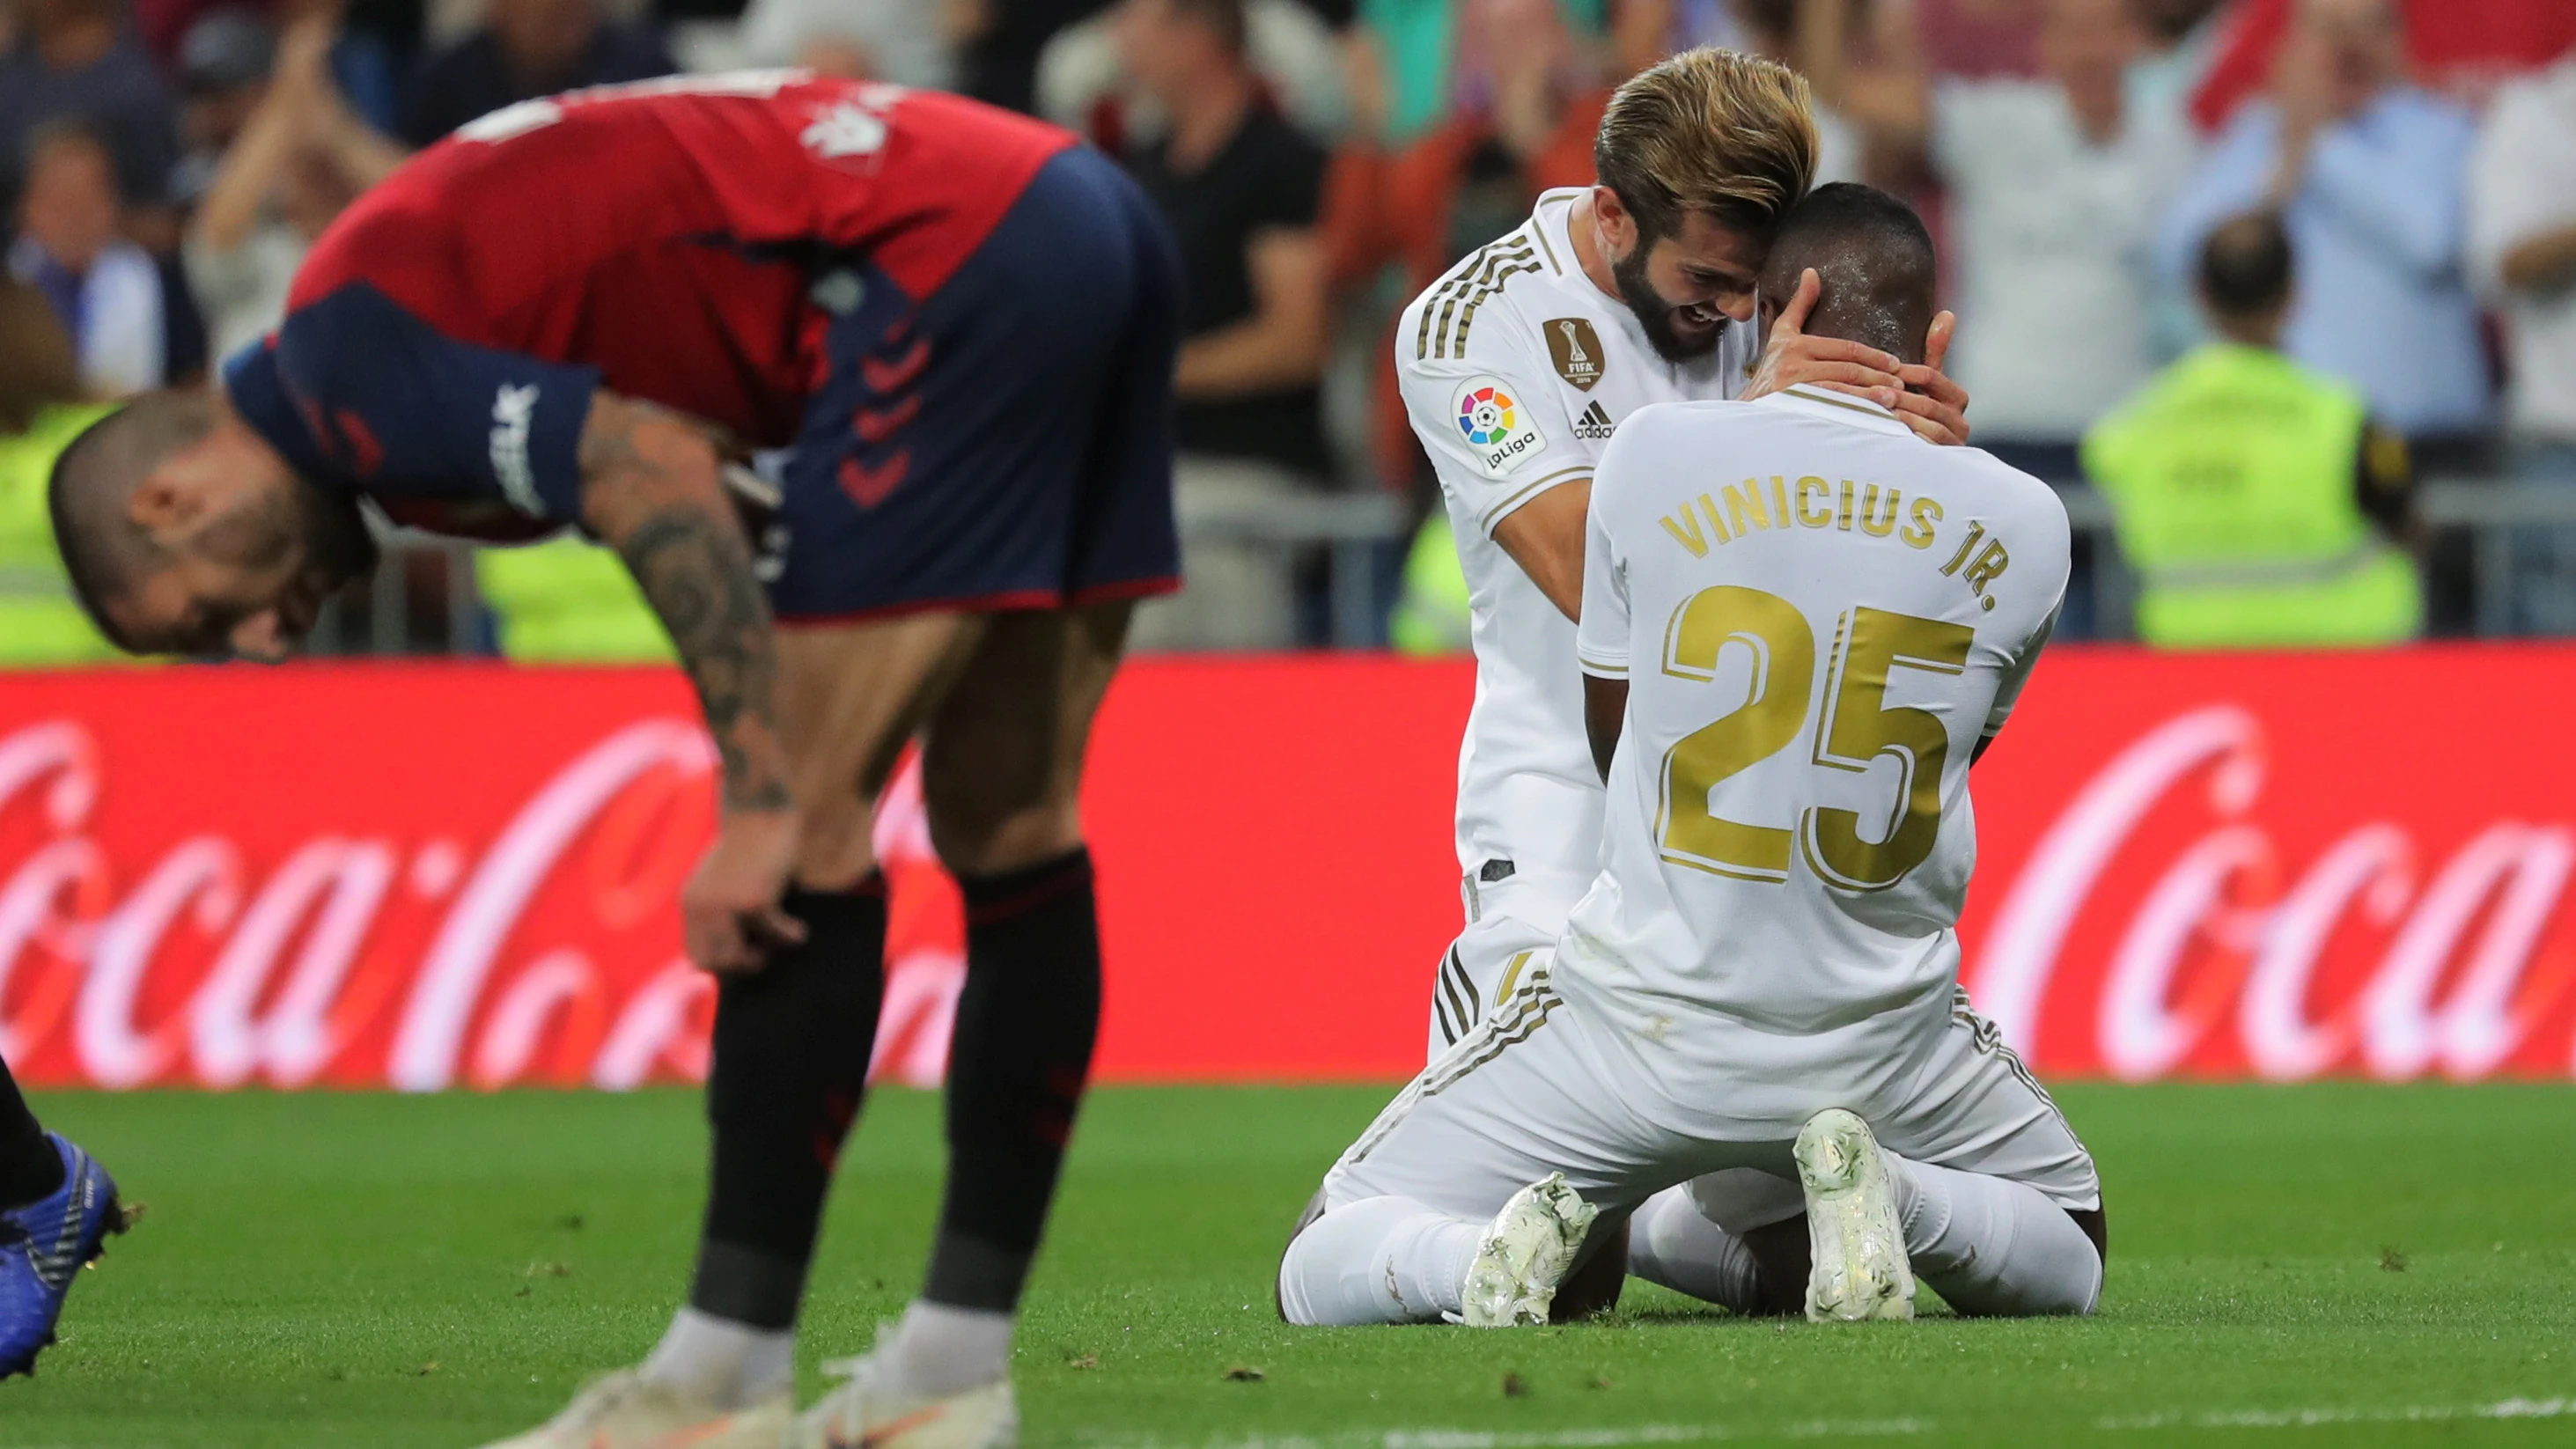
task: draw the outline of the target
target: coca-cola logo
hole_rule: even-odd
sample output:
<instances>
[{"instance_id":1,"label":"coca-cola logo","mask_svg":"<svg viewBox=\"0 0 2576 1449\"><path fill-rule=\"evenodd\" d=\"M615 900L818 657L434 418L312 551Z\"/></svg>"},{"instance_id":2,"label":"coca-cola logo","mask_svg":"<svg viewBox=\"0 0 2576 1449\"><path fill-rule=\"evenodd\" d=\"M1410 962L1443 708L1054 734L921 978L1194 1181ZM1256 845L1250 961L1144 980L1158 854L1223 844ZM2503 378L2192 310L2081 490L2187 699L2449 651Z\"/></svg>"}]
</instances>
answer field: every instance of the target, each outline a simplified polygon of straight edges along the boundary
<instances>
[{"instance_id":1,"label":"coca-cola logo","mask_svg":"<svg viewBox=\"0 0 2576 1449\"><path fill-rule=\"evenodd\" d=\"M444 832L433 796L407 833L357 834L319 829L272 861L258 860L214 821L188 821L174 840L145 855L104 842L94 828L111 767L91 730L75 719L47 719L0 737L0 828L24 847L0 877L0 1054L54 1067L32 1075L121 1089L176 1082L213 1087L383 1084L411 1091L535 1082L615 1088L704 1077L713 983L679 956L672 899L707 836L712 746L687 717L648 717L617 726L555 770L486 842ZM894 948L881 1061L904 1081L938 1082L962 966L953 903L930 860L915 777L907 768L879 818L881 848L910 910Z\"/></svg>"},{"instance_id":2,"label":"coca-cola logo","mask_svg":"<svg viewBox=\"0 0 2576 1449\"><path fill-rule=\"evenodd\" d=\"M2258 1076L2290 1081L2342 1070L2397 1080L2434 1072L2464 1080L2495 1073L2532 1041L2568 999L2568 951L2550 940L2576 859L2576 831L2561 823L2494 817L2437 859L2404 818L2333 820L2329 844L2305 860L2289 857L2264 817L2272 747L2259 716L2235 704L2192 708L2147 730L2100 767L2064 804L2014 873L1965 976L1978 1009L2041 1066L2089 1056L2112 1075L2135 1081L2169 1075L2195 1060L2235 1061ZM2079 936L2109 948L2093 998L2091 1043L2065 1040L2067 1013L2046 1011ZM2135 839L2149 815L2179 808L2193 814L2196 833L2170 858L2142 857ZM2125 921L2102 919L2102 902L2116 877L2145 887ZM2356 793L2345 803L2386 805L2386 795Z\"/></svg>"},{"instance_id":3,"label":"coca-cola logo","mask_svg":"<svg viewBox=\"0 0 2576 1449\"><path fill-rule=\"evenodd\" d=\"M713 985L682 961L673 900L712 828L711 759L682 680L668 672L419 668L138 671L0 679L0 1054L30 1083L159 1086L621 1087L704 1075ZM2054 651L1974 781L1981 857L1960 937L1972 999L2044 1073L2119 1077L2564 1076L2576 1071L2576 777L2550 713L2527 705L2576 664L2576 650L2482 648L2369 656L2179 659L2116 651ZM1123 1080L1401 1077L1418 1066L1423 996L1456 922L1448 833L1457 731L1473 687L1467 667L1348 659L1141 663L1121 680L1094 740L1085 816L1102 867L1100 913L1109 978L1100 1070ZM905 770L880 808L875 839L893 888L878 1072L916 1084L939 1080L962 969L962 913L928 845L917 776ZM1265 787L1244 787L1227 770L1246 757L1265 761Z\"/></svg>"}]
</instances>

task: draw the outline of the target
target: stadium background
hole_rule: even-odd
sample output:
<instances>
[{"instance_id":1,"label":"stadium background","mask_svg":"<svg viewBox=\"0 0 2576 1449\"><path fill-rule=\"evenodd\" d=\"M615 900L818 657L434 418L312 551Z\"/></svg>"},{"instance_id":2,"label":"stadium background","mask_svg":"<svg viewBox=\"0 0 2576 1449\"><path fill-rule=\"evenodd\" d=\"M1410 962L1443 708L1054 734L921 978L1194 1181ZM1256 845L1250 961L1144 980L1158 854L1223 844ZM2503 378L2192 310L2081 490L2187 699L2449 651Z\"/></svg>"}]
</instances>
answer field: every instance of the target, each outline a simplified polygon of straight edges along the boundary
<instances>
[{"instance_id":1,"label":"stadium background","mask_svg":"<svg viewBox=\"0 0 2576 1449\"><path fill-rule=\"evenodd\" d=\"M669 891L707 830L703 756L676 678L654 667L563 668L561 659L653 658L661 644L611 561L574 543L483 557L397 531L387 565L329 609L315 661L277 673L83 668L98 651L22 586L43 564L40 427L0 467L9 649L25 669L0 675L0 1047L34 1083L102 1086L638 1084L701 1072L708 990L678 964ZM1322 243L1331 350L1275 397L1330 445L1321 469L1232 510L1193 506L1207 427L1183 468L1194 593L1156 622L1109 706L1091 798L1105 864L1111 994L1103 1073L1126 1081L1384 1079L1406 1074L1433 962L1457 917L1445 825L1470 678L1430 556L1446 553L1418 458L1372 384L1386 313L1416 273L1520 213L1488 197L1585 167L1586 97L1672 42L1718 38L1825 65L1831 4L1256 2L1245 64L1316 166L1272 168L1305 196L1264 202L1266 224ZM1964 934L1971 991L2051 1075L2563 1077L2576 1069L2576 964L2566 936L2576 801L2547 710L2576 646L2439 638L2549 634L2567 531L2531 522L2576 512L2576 489L2516 465L2568 377L2515 370L2517 303L2490 288L2484 429L2431 440L2423 556L2432 643L2347 657L2174 656L2085 640L2055 646L2005 747L1979 773L1982 865ZM299 85L320 150L379 129L418 143L513 71L532 34L587 39L569 78L611 80L681 62L792 61L948 84L1055 114L1159 175L1156 127L1187 102L1155 68L1157 0L985 0L981 3L600 7L588 0L401 6L20 0L7 75L53 87L0 102L0 129L39 149L66 118L104 134L157 115L180 162L166 181L119 176L127 244L164 259L165 333L177 338L236 156ZM2264 94L2294 8L2284 0L2132 6L2154 43L2130 63L2130 125L2159 93L2209 139ZM1845 7L1842 66L1885 81L1895 45L1937 87L2052 84L2039 0L1887 0ZM956 908L901 788L879 830L898 875L897 971L880 1071L932 1083L958 970ZM2412 81L2475 110L2576 42L2576 10L2544 0L2452 0L2401 6ZM2063 633L2120 639L2133 588L2098 492L2057 475L2093 546ZM1916 196L1959 249L1978 224L1939 170L1871 156L1853 165ZM87 17L138 70L107 89L70 84L48 58ZM1493 174L1496 137L1507 157L1534 64L1570 146ZM1409 175L1476 149L1446 198L1370 189L1387 164ZM10 269L51 302L41 220L30 198ZM35 335L0 327L0 392L28 391ZM1178 225L1206 241L1212 201L1164 187ZM205 366L175 341L161 357L169 381ZM82 338L83 391L116 392ZM1208 638L1173 619L1234 619ZM211 294L199 322L239 323ZM1424 210L1447 234L1406 238ZM302 194L273 179L270 210Z\"/></svg>"},{"instance_id":2,"label":"stadium background","mask_svg":"<svg viewBox=\"0 0 2576 1449\"><path fill-rule=\"evenodd\" d=\"M2282 1430L2328 1442L2557 1443L2575 1410L2566 1079L2576 1072L2576 765L2563 745L2576 488L2535 466L2518 399L2568 396L2576 375L2517 369L2529 310L2455 253L2443 281L2481 310L2483 421L2419 455L2430 642L2337 654L2172 654L2128 643L2129 578L2102 499L2069 469L2052 471L2091 547L2077 639L2054 646L1977 784L1981 867L1962 934L1975 999L2031 1057L2100 1155L2119 1213L2104 1315L2084 1324L1919 1323L1911 1334L1834 1338L1719 1318L1642 1287L1598 1333L1293 1335L1260 1320L1280 1236L1321 1169L1419 1060L1433 965L1459 919L1448 823L1471 673L1437 593L1406 567L1430 498L1379 387L1385 325L1413 285L1524 212L1527 190L1585 168L1580 104L1678 38L1812 46L1831 0L1255 0L1255 22L1325 39L1320 66L1263 80L1321 159L1309 183L1329 333L1302 381L1326 455L1257 504L1184 518L1213 575L1270 598L1213 639L1169 627L1114 687L1090 785L1109 981L1100 1069L1016 1362L1035 1444L1475 1449L1893 1436L1967 1444L2153 1441ZM55 393L65 340L0 306L0 418L38 402L37 430L0 448L0 1047L51 1122L98 1150L155 1214L79 1292L41 1380L0 1390L0 1445L449 1446L535 1423L589 1374L641 1352L667 1315L702 1185L705 982L681 966L670 893L708 833L707 753L685 690L607 559L558 551L501 563L411 535L330 610L315 660L279 669L109 666L43 602L42 450L101 396L196 374L217 344L188 338L186 239L268 73L320 39L343 107L390 137L478 103L436 60L477 43L475 6L363 0L251 4L190 52L209 7L182 0L13 0L0 65L0 170L66 111L30 70L37 31L104 13L128 65L108 98L162 118L168 175L118 176L117 234L167 287L159 377L112 376L82 349L76 398ZM584 79L803 59L1050 109L1112 144L1150 137L1084 0L664 0L641 6L542 0L521 13L619 29ZM910 1295L943 1159L933 1086L959 971L957 907L900 784L878 828L896 895L879 1092L848 1158L806 1320L806 1381ZM2564 0L2406 0L2409 73L2478 117L2576 43ZM1552 86L1560 144L1500 180L1508 205L1389 208L1390 236L1333 209L1374 163L1488 135L1528 54ZM2267 88L2290 0L2153 0L2138 12L2192 20L2160 55L2204 144ZM2031 73L2040 0L1876 0L1844 13L1858 60L1875 19L1912 15L1929 74L1971 81ZM1926 209L1958 266L1961 202L1921 165L1886 175Z\"/></svg>"}]
</instances>

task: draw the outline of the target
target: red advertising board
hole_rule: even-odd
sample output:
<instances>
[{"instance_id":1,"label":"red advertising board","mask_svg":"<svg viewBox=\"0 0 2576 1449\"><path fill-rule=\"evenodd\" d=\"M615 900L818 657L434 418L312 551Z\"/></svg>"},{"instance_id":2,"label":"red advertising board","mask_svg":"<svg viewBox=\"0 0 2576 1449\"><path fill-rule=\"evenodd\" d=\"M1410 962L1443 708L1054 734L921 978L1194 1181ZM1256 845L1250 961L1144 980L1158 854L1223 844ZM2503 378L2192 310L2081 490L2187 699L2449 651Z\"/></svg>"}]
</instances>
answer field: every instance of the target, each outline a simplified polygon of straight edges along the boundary
<instances>
[{"instance_id":1,"label":"red advertising board","mask_svg":"<svg viewBox=\"0 0 2576 1449\"><path fill-rule=\"evenodd\" d=\"M658 671L521 671L482 665L312 666L13 676L0 680L0 1050L24 1078L43 1084L484 1087L523 1082L616 1087L703 1073L709 989L680 959L670 899L708 830L710 754L677 677ZM2054 651L1976 782L1982 857L1964 934L1971 992L2046 1072L2114 1076L2569 1076L2576 1068L2576 953L2565 889L2576 862L2576 757L2558 746L2549 701L2576 675L2576 649L2533 645L2336 656L2162 657L2115 649ZM1117 1081L1400 1078L1418 1064L1432 969L1459 916L1447 824L1471 669L1359 656L1140 662L1120 678L1098 731L1089 805L1110 981L1100 1070ZM956 898L930 858L916 792L904 781L878 821L896 897L881 1073L936 1080L962 963Z\"/></svg>"}]
</instances>

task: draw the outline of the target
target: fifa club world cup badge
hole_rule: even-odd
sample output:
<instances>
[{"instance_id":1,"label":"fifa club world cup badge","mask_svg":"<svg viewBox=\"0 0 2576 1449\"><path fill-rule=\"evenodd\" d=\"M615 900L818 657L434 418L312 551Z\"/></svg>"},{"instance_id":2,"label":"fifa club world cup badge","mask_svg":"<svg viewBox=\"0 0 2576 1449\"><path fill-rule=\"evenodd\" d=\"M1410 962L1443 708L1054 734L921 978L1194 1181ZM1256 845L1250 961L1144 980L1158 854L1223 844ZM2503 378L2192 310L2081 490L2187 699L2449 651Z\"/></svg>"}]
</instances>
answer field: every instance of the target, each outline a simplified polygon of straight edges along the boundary
<instances>
[{"instance_id":1,"label":"fifa club world cup badge","mask_svg":"<svg viewBox=\"0 0 2576 1449\"><path fill-rule=\"evenodd\" d=\"M1592 324L1584 318L1559 318L1545 321L1543 329L1553 364L1564 381L1578 390L1588 392L1601 380L1604 351Z\"/></svg>"}]
</instances>

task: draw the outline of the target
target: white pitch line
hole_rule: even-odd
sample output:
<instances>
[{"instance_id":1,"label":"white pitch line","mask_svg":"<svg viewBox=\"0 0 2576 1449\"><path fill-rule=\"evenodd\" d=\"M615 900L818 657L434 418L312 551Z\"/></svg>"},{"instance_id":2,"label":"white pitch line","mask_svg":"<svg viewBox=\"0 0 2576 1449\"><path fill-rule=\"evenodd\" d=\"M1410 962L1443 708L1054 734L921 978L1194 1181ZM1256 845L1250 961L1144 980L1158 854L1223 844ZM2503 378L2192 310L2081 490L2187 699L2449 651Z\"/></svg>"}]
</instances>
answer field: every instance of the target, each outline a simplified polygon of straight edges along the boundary
<instances>
[{"instance_id":1,"label":"white pitch line","mask_svg":"<svg viewBox=\"0 0 2576 1449\"><path fill-rule=\"evenodd\" d=\"M1628 1449L1632 1446L1706 1443L1745 1438L1843 1438L1918 1434L1934 1428L1930 1422L1916 1419L1822 1420L1760 1426L1671 1425L1500 1432L1437 1428L1357 1430L1320 1435L1265 1435L1212 1439L1191 1444L1149 1437L1085 1437L1090 1449Z\"/></svg>"},{"instance_id":2,"label":"white pitch line","mask_svg":"<svg viewBox=\"0 0 2576 1449\"><path fill-rule=\"evenodd\" d=\"M1904 1436L1932 1432L1938 1427L1933 1421L1909 1418L1853 1421L1820 1420L1786 1424L1691 1425L1655 1424L1638 1426L1502 1432L1441 1428L1354 1430L1316 1435L1259 1435L1191 1441L1131 1436L1085 1435L1088 1449L1610 1449L1754 1439ZM2291 1428L2349 1424L2576 1418L2576 1397L2515 1398L2479 1405L2424 1405L2381 1407L2314 1407L2276 1410L2182 1411L2100 1419L2097 1430Z\"/></svg>"},{"instance_id":3,"label":"white pitch line","mask_svg":"<svg viewBox=\"0 0 2576 1449\"><path fill-rule=\"evenodd\" d=\"M2404 1406L2381 1408L2313 1408L2190 1413L2170 1412L2134 1417L2105 1418L2096 1426L2105 1430L2180 1428L2306 1427L2337 1424L2576 1418L2576 1398L2527 1399L2518 1397L2489 1404L2462 1406Z\"/></svg>"}]
</instances>

